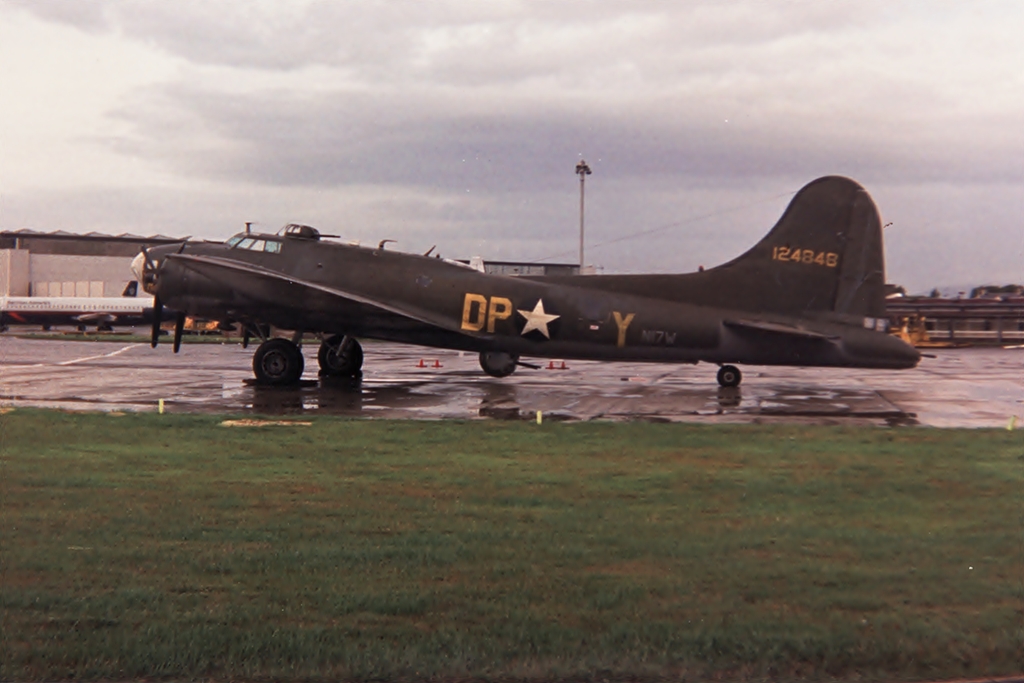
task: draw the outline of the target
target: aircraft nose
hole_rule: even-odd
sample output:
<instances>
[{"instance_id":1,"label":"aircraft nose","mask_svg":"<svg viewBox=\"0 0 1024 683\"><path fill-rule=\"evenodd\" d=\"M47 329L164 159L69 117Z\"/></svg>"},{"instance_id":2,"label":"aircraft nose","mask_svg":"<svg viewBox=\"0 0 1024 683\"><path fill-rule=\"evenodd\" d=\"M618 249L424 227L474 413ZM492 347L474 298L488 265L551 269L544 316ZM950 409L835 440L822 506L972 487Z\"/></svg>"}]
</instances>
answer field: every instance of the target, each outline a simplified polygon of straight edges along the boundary
<instances>
[{"instance_id":1,"label":"aircraft nose","mask_svg":"<svg viewBox=\"0 0 1024 683\"><path fill-rule=\"evenodd\" d=\"M130 267L138 282L146 292L155 295L159 272L164 259L168 252L164 246L150 249L143 249L133 260Z\"/></svg>"},{"instance_id":2,"label":"aircraft nose","mask_svg":"<svg viewBox=\"0 0 1024 683\"><path fill-rule=\"evenodd\" d=\"M130 269L136 280L141 283L143 280L145 261L145 255L141 252L131 261Z\"/></svg>"}]
</instances>

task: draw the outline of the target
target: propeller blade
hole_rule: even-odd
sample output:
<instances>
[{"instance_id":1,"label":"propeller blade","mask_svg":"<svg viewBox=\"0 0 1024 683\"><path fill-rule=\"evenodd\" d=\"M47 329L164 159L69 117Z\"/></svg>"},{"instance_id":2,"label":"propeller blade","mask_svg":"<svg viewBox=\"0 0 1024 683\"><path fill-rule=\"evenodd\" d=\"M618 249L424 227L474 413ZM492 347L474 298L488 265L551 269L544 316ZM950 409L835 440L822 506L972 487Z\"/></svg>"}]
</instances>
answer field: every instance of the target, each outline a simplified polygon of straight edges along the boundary
<instances>
[{"instance_id":1,"label":"propeller blade","mask_svg":"<svg viewBox=\"0 0 1024 683\"><path fill-rule=\"evenodd\" d=\"M173 344L173 352L178 353L180 348L181 340L186 316L184 312L178 312L175 321Z\"/></svg>"},{"instance_id":2,"label":"propeller blade","mask_svg":"<svg viewBox=\"0 0 1024 683\"><path fill-rule=\"evenodd\" d=\"M158 343L163 312L163 305L159 297L154 297L153 317L151 335L151 347L155 349Z\"/></svg>"},{"instance_id":3,"label":"propeller blade","mask_svg":"<svg viewBox=\"0 0 1024 683\"><path fill-rule=\"evenodd\" d=\"M243 331L242 348L245 349L248 347L250 339L250 330L247 325L243 325Z\"/></svg>"}]
</instances>

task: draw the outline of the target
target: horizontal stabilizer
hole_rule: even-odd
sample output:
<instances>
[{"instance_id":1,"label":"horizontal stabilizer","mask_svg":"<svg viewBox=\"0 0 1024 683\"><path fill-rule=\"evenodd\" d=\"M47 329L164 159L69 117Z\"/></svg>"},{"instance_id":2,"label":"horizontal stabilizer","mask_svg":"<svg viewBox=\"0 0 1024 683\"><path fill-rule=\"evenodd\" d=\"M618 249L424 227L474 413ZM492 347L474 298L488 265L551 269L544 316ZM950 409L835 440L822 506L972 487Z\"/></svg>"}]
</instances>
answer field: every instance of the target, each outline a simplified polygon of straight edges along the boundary
<instances>
[{"instance_id":1,"label":"horizontal stabilizer","mask_svg":"<svg viewBox=\"0 0 1024 683\"><path fill-rule=\"evenodd\" d=\"M793 326L762 321L736 320L724 320L723 324L736 330L777 335L808 340L831 340L839 338L803 329Z\"/></svg>"}]
</instances>

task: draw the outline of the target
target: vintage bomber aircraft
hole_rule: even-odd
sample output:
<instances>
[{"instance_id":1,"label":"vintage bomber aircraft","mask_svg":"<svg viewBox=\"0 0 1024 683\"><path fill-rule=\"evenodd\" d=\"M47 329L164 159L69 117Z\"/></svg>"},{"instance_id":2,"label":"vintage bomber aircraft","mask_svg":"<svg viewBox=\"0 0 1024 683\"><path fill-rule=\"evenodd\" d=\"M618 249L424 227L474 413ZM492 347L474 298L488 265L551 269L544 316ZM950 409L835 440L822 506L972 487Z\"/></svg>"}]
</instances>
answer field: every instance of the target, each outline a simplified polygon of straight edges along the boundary
<instances>
[{"instance_id":1,"label":"vintage bomber aircraft","mask_svg":"<svg viewBox=\"0 0 1024 683\"><path fill-rule=\"evenodd\" d=\"M185 315L241 324L246 334L262 337L252 365L260 383L279 385L295 384L303 372L302 333L318 333L321 375L358 376L363 358L359 337L478 352L483 371L498 378L513 373L523 356L571 359L620 360L719 364L718 381L723 386L737 386L742 376L736 364L910 369L920 360L916 349L885 333L883 238L878 212L868 193L854 181L835 176L816 179L798 192L775 227L752 249L724 265L694 273L678 274L511 277L486 274L451 261L389 250L329 242L313 228L289 224L280 234L238 234L225 243L187 242L153 248L138 255L132 266L147 292L154 294L158 311L164 305L178 314L173 347L178 350ZM298 331L293 338L268 338L269 327ZM154 324L153 346L160 331Z\"/></svg>"}]
</instances>

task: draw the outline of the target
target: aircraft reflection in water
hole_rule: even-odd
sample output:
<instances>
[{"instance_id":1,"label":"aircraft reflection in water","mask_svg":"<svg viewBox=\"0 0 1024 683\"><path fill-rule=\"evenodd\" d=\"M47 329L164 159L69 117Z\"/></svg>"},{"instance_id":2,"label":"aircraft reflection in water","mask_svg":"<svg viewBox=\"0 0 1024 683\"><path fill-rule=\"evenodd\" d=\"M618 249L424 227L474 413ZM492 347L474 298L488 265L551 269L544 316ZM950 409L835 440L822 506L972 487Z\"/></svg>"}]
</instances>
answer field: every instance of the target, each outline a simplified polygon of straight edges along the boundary
<instances>
[{"instance_id":1,"label":"aircraft reflection in water","mask_svg":"<svg viewBox=\"0 0 1024 683\"><path fill-rule=\"evenodd\" d=\"M800 189L775 227L751 250L724 265L694 273L679 274L512 277L485 274L456 262L397 252L325 241L314 228L290 224L279 234L239 234L224 243L185 243L154 248L137 256L132 267L147 292L154 294L158 321L162 305L176 312L174 351L178 350L185 316L242 324L245 334L262 338L252 363L258 382L276 385L294 384L302 375L301 333L316 333L322 338L318 356L322 376L358 376L364 358L358 337L477 352L484 371L497 378L510 375L523 357L696 363L702 361L720 365L718 380L722 386L738 386L741 376L737 364L909 369L918 363L919 352L885 332L883 237L878 212L868 193L857 183L843 177L824 177ZM298 331L293 339L266 338L269 327ZM160 331L154 324L153 346Z\"/></svg>"}]
</instances>

